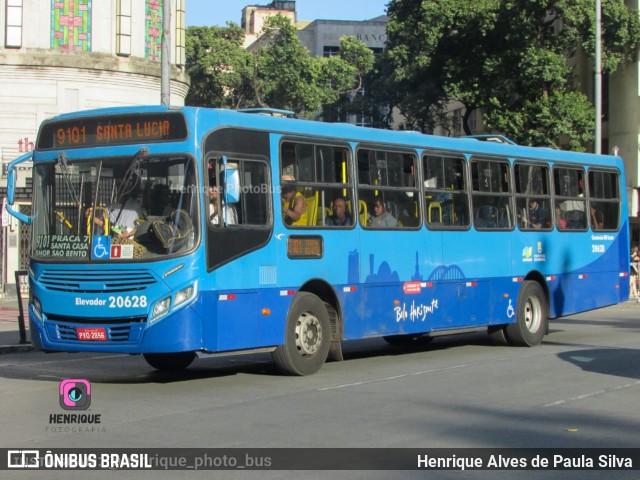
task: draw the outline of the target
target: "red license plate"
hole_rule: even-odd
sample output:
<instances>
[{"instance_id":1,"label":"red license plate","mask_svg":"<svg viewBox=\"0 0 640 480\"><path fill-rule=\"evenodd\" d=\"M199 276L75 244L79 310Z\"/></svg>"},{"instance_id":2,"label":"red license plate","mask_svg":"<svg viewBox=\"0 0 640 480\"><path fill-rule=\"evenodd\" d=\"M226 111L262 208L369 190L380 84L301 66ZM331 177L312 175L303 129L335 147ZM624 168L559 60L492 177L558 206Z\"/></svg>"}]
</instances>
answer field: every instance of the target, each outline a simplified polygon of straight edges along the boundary
<instances>
[{"instance_id":1,"label":"red license plate","mask_svg":"<svg viewBox=\"0 0 640 480\"><path fill-rule=\"evenodd\" d=\"M83 341L107 341L106 329L102 328L77 328L76 332L77 334L77 339Z\"/></svg>"}]
</instances>

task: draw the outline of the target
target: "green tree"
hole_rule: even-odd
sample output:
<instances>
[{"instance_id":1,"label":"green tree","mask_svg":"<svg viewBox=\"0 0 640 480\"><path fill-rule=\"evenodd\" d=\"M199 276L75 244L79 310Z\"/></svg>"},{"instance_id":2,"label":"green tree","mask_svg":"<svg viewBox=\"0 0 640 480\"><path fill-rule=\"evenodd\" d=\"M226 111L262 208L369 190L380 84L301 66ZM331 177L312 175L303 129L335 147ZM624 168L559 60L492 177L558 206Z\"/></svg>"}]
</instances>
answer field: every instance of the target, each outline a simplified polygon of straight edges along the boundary
<instances>
[{"instance_id":1,"label":"green tree","mask_svg":"<svg viewBox=\"0 0 640 480\"><path fill-rule=\"evenodd\" d=\"M248 105L253 105L253 93L250 87L250 80L252 73L251 55L242 48L245 36L243 30L231 22L227 27L188 27L186 34L186 71L192 81L185 101L186 105L231 108L240 108Z\"/></svg>"},{"instance_id":2,"label":"green tree","mask_svg":"<svg viewBox=\"0 0 640 480\"><path fill-rule=\"evenodd\" d=\"M388 90L394 92L392 100L407 117L412 126L428 131L443 121L443 106L450 100L459 100L464 106L463 128L470 134L468 120L473 110L482 109L485 125L510 137L519 143L533 145L565 146L572 149L582 149L593 136L593 108L584 95L579 92L571 59L581 47L586 52L594 51L594 0L477 0L466 2L455 0L396 0L389 4L388 50L380 67ZM603 0L603 71L612 72L633 57L640 41L640 30L637 16L629 11L622 0Z\"/></svg>"},{"instance_id":3,"label":"green tree","mask_svg":"<svg viewBox=\"0 0 640 480\"><path fill-rule=\"evenodd\" d=\"M340 44L340 55L331 58L313 57L297 36L297 31L288 19L279 15L267 19L259 41L261 46L254 51L254 68L253 85L256 99L259 105L288 109L303 117L316 117L324 105L333 104L341 97L362 89L364 76L373 67L374 59L373 53L361 42L352 37L342 37Z\"/></svg>"},{"instance_id":4,"label":"green tree","mask_svg":"<svg viewBox=\"0 0 640 480\"><path fill-rule=\"evenodd\" d=\"M340 55L329 58L314 58L298 38L296 29L287 18L279 15L267 19L256 48L249 52L243 49L244 31L232 22L226 27L188 27L187 32L187 72L191 79L191 86L185 102L190 105L233 109L258 106L291 110L301 117L312 118L317 116L325 105L335 104L338 100L362 89L365 75L372 69L375 57L363 42L356 41L354 37L342 37L340 45Z\"/></svg>"},{"instance_id":5,"label":"green tree","mask_svg":"<svg viewBox=\"0 0 640 480\"><path fill-rule=\"evenodd\" d=\"M375 61L375 55L364 43L351 36L345 36L340 39L339 55L319 60L323 63L324 79L325 84L331 86L331 94L324 106L322 115L325 121L344 121L346 116L365 112L370 109L368 101L359 94L364 91L365 85L373 83L369 73L373 71Z\"/></svg>"}]
</instances>

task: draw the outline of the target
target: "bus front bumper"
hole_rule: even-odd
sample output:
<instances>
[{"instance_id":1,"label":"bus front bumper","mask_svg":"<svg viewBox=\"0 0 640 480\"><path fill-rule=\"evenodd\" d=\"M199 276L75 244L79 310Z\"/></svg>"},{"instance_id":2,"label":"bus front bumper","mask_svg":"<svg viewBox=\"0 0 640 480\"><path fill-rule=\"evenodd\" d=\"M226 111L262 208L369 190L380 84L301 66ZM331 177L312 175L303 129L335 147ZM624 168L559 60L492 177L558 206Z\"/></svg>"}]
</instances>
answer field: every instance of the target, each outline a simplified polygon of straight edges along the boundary
<instances>
[{"instance_id":1,"label":"bus front bumper","mask_svg":"<svg viewBox=\"0 0 640 480\"><path fill-rule=\"evenodd\" d=\"M32 344L37 348L46 351L128 353L132 354L151 353L166 353L202 350L203 328L202 320L190 305L175 312L150 325L146 322L124 323L77 323L58 320L50 320L43 316L42 322L37 318L31 305L29 305L29 319Z\"/></svg>"}]
</instances>

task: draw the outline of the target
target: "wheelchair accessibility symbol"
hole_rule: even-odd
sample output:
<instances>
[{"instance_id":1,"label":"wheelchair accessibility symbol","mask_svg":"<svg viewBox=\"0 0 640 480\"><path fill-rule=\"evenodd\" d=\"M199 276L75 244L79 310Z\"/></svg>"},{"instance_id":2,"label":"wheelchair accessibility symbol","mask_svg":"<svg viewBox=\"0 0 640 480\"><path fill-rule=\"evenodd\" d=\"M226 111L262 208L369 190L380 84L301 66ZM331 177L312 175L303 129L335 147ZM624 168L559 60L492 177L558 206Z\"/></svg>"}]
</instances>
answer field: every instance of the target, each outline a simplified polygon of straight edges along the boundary
<instances>
[{"instance_id":1,"label":"wheelchair accessibility symbol","mask_svg":"<svg viewBox=\"0 0 640 480\"><path fill-rule=\"evenodd\" d=\"M92 259L106 259L110 258L110 237L105 235L95 236L92 251Z\"/></svg>"},{"instance_id":2,"label":"wheelchair accessibility symbol","mask_svg":"<svg viewBox=\"0 0 640 480\"><path fill-rule=\"evenodd\" d=\"M507 308L507 316L508 318L512 318L515 314L515 311L512 305L512 301L510 300L509 299L509 304Z\"/></svg>"}]
</instances>

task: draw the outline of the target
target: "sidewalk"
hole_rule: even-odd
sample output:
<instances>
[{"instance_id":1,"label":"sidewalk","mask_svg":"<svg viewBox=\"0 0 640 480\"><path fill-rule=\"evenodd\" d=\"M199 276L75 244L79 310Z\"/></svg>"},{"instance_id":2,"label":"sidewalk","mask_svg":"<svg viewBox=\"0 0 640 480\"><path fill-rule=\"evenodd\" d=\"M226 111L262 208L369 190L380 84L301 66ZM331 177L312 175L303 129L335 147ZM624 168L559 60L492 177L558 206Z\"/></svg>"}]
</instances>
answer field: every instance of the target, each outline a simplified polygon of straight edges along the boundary
<instances>
[{"instance_id":1,"label":"sidewalk","mask_svg":"<svg viewBox=\"0 0 640 480\"><path fill-rule=\"evenodd\" d=\"M0 298L0 354L9 353L24 352L33 350L33 346L31 345L28 324L27 299L23 299L23 308L27 343L20 345L20 334L18 297L14 294L8 294L4 298Z\"/></svg>"}]
</instances>

